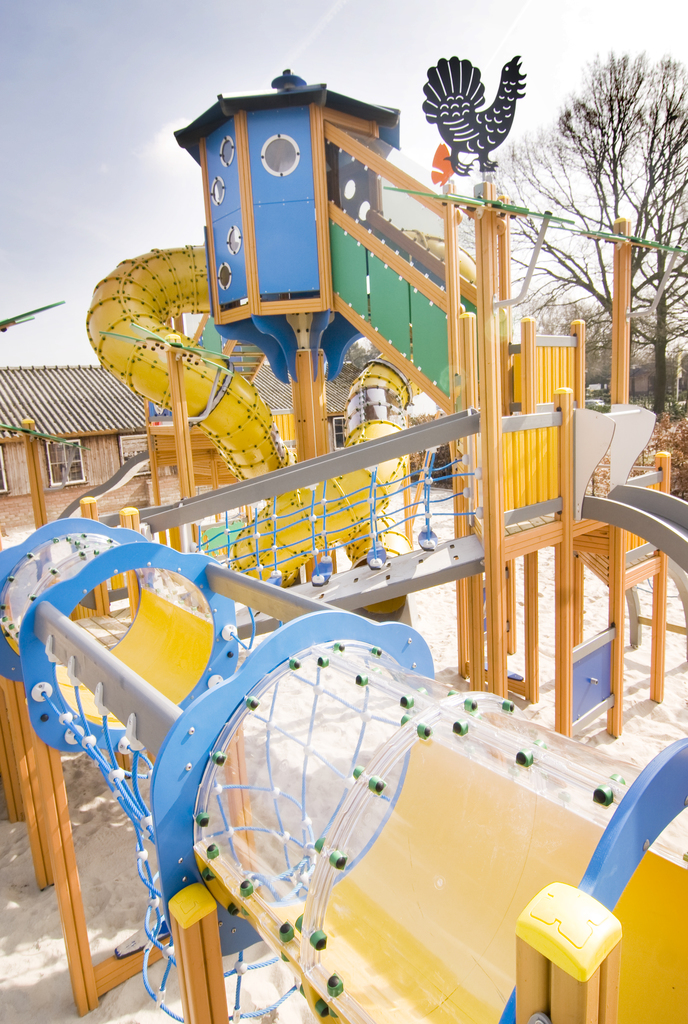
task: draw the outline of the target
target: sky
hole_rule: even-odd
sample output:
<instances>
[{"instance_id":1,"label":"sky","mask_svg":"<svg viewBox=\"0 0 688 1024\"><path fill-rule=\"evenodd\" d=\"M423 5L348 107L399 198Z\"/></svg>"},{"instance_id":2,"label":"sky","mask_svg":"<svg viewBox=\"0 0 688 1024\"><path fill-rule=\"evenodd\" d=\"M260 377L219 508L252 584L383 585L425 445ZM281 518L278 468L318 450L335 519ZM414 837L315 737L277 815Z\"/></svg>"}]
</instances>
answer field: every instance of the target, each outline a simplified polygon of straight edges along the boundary
<instances>
[{"instance_id":1,"label":"sky","mask_svg":"<svg viewBox=\"0 0 688 1024\"><path fill-rule=\"evenodd\" d=\"M325 82L334 90L362 100L401 108L401 150L428 168L440 139L421 111L427 67L453 55L469 59L482 70L488 105L497 89L502 64L519 53L527 76L526 97L519 102L511 140L551 123L565 99L579 84L584 65L598 54L646 51L652 60L668 55L688 63L688 35L667 27L685 25L685 3L668 0L648 16L648 4L630 0L487 0L471 5L435 0L246 0L36 0L30 3L3 2L0 12L0 319L62 299L66 303L0 335L0 365L96 363L84 327L92 290L121 261L157 248L202 243L204 218L200 170L171 134L213 105L219 92L269 91L271 79L288 67L310 83Z\"/></svg>"}]
</instances>

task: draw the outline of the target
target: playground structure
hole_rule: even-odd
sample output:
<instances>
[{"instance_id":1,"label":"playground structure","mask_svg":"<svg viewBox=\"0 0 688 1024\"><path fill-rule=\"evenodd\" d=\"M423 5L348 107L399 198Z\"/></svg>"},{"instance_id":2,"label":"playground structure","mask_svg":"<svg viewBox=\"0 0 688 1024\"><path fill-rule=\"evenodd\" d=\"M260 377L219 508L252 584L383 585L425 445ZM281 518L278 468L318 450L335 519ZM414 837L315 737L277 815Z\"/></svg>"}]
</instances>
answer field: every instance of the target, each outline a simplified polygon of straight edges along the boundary
<instances>
[{"instance_id":1,"label":"playground structure","mask_svg":"<svg viewBox=\"0 0 688 1024\"><path fill-rule=\"evenodd\" d=\"M0 557L4 625L0 664L19 753L21 787L39 884L56 883L75 998L81 1014L95 1006L99 996L161 955L177 963L186 1022L225 1021L227 1014L221 957L263 937L294 970L312 1011L353 1022L388 1019L401 1008L414 1019L525 1022L539 1011L558 1021L678 1019L686 1009L685 941L677 914L686 885L682 855L667 840L643 856L684 805L686 746L671 746L637 777L566 738L604 712L612 735L622 732L625 591L653 578L651 696L662 699L667 575L688 571L688 519L684 504L669 496L670 459L660 455L654 472L628 479L653 427L652 414L628 405L630 252L643 244L621 220L605 238L614 247L613 406L608 416L585 409L585 324L577 320L566 338L539 337L533 320L522 320L520 347L512 341L509 219L537 215L509 203L486 181L479 196L432 195L393 164L397 114L288 79L267 97L225 98L177 137L202 163L208 225L207 264L200 249L153 253L122 265L95 290L88 331L101 361L139 394L173 410L182 501L173 507L124 512L120 523L59 520ZM145 951L92 966L58 753L81 745L98 764L136 829L139 873L150 894ZM432 683L432 661L423 637L403 622L373 622L350 611L399 603L409 592L456 579L459 667L474 692L458 694ZM537 557L549 545L556 550L556 730L560 738L523 722L507 691L537 701ZM275 373L292 376L299 462L291 465L265 404L231 362L236 346L262 346ZM325 454L323 396L325 361L335 376L350 342L363 333L385 360L368 368L353 387L346 449ZM455 540L436 540L427 473L413 497L405 456L449 442ZM266 502L228 547L229 568L190 547L201 519ZM188 424L200 425L240 482L196 496ZM133 625L111 652L89 635L83 602L102 614L125 591ZM582 636L583 563L609 585L609 623L592 639ZM506 662L515 640L514 558L525 560L526 680L509 679ZM167 326L184 312L210 312L227 345L215 355ZM446 415L420 427L403 430L409 383L433 397ZM476 222L476 266L458 250L456 229L461 215ZM607 498L587 494L591 474L609 449L611 490ZM272 629L235 675L239 642ZM347 547L359 566L338 574L332 552ZM307 560L313 561L311 583L287 587ZM137 778L152 771L149 811ZM159 880L148 863L147 840L155 843ZM543 213L543 231L571 225ZM384 537L406 536L393 558ZM649 986L645 967L652 949L657 967ZM412 527L419 508L423 519L416 549ZM568 941L581 928L589 941Z\"/></svg>"}]
</instances>

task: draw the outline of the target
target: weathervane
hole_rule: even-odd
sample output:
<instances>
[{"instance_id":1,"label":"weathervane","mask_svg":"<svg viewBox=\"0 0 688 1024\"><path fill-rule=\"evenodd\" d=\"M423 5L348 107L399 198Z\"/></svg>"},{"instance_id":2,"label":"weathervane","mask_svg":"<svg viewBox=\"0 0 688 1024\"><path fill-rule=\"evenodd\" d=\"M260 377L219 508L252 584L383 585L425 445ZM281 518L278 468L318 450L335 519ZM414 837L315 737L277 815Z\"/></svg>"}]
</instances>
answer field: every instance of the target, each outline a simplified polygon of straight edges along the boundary
<instances>
[{"instance_id":1,"label":"weathervane","mask_svg":"<svg viewBox=\"0 0 688 1024\"><path fill-rule=\"evenodd\" d=\"M435 184L445 184L453 174L468 176L476 158L484 178L498 166L490 157L490 152L505 141L512 127L517 100L525 95L525 77L520 70L520 57L516 56L503 67L498 91L494 103L487 110L479 110L484 104L485 88L482 82L480 70L467 60L460 60L455 56L448 60L441 58L436 66L428 69L428 80L424 88L426 99L422 108L429 123L437 125L440 135L448 145L441 144L436 151L433 166L432 179ZM471 155L469 163L461 163L459 154Z\"/></svg>"}]
</instances>

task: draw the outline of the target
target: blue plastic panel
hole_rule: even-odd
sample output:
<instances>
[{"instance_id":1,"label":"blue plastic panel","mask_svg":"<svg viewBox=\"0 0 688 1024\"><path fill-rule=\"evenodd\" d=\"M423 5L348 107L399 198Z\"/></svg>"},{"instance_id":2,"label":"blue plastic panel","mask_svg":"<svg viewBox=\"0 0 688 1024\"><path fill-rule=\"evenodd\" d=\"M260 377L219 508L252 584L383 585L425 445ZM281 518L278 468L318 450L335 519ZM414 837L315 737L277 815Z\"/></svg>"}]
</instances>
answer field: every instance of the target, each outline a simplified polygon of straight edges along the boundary
<instances>
[{"instance_id":1,"label":"blue plastic panel","mask_svg":"<svg viewBox=\"0 0 688 1024\"><path fill-rule=\"evenodd\" d=\"M248 130L260 296L275 296L287 293L306 293L319 291L319 278L309 111L307 106L269 111L254 111L248 113ZM299 148L299 162L293 171L281 177L267 172L261 155L265 142L278 134L289 136Z\"/></svg>"},{"instance_id":2,"label":"blue plastic panel","mask_svg":"<svg viewBox=\"0 0 688 1024\"><path fill-rule=\"evenodd\" d=\"M239 253L234 254L228 249L227 238L229 229L235 224L239 229L243 238L244 233L242 216L236 147L228 167L221 157L221 151L224 140L229 137L236 146L234 119L232 118L206 138L206 146L208 177L208 187L211 188L215 179L220 178L224 184L224 192L222 200L218 205L211 200L212 227L215 253L215 269L211 272L217 275L221 263L227 263L232 270L232 279L229 289L217 288L221 306L247 297L246 282L245 257L243 240Z\"/></svg>"},{"instance_id":3,"label":"blue plastic panel","mask_svg":"<svg viewBox=\"0 0 688 1024\"><path fill-rule=\"evenodd\" d=\"M282 109L249 112L247 117L253 200L254 205L311 200L314 196L310 126L310 116L308 106ZM285 135L293 139L299 148L300 156L298 164L292 172L282 177L269 173L263 165L261 152L266 141L275 135Z\"/></svg>"},{"instance_id":4,"label":"blue plastic panel","mask_svg":"<svg viewBox=\"0 0 688 1024\"><path fill-rule=\"evenodd\" d=\"M573 664L573 713L572 717L574 722L608 698L611 694L611 641L585 656ZM596 679L598 683L593 683L591 679Z\"/></svg>"},{"instance_id":5,"label":"blue plastic panel","mask_svg":"<svg viewBox=\"0 0 688 1024\"><path fill-rule=\"evenodd\" d=\"M319 291L319 278L314 201L256 205L254 213L260 295L289 293L314 292Z\"/></svg>"}]
</instances>

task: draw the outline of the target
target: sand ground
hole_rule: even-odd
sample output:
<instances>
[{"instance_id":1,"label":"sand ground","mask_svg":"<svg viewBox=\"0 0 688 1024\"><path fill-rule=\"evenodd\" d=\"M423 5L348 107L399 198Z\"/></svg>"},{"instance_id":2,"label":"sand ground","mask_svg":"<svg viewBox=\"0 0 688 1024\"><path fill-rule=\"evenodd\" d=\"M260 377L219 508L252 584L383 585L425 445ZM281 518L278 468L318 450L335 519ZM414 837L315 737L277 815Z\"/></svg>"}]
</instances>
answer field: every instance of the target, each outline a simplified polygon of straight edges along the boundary
<instances>
[{"instance_id":1,"label":"sand ground","mask_svg":"<svg viewBox=\"0 0 688 1024\"><path fill-rule=\"evenodd\" d=\"M8 1024L31 1024L43 1020L63 1024L79 1019L73 1005L54 890L37 891L24 824L9 824L2 794L0 797L0 1018ZM103 958L142 925L146 897L135 873L133 832L93 765L82 754L63 758L92 951L96 959ZM579 741L604 748L611 757L642 767L669 743L685 736L688 729L688 665L686 661L686 638L670 632L667 637L665 700L660 706L649 699L650 630L644 627L642 646L636 650L627 646L624 733L617 741L606 733L604 716L588 727ZM454 584L416 595L417 627L428 641L434 655L437 678L467 688L458 678ZM552 550L540 553L540 660L541 700L536 707L516 698L525 715L551 728L554 720L554 578ZM146 993L138 976L101 998L100 1006L88 1018L95 1024L150 1024L164 1020ZM293 983L288 969L282 964L246 975L241 1006L244 1012L269 1005ZM607 595L604 586L586 572L585 637L592 636L607 625ZM311 1018L301 997L293 996L279 1009L279 1021L292 1024ZM517 578L519 652L510 658L510 668L523 670L522 581L519 562ZM682 607L671 584L668 620L682 625ZM167 1003L180 1014L181 1008L173 973L167 992ZM649 615L651 597L649 585L642 586L643 614ZM448 537L452 529L450 520L438 520L437 533ZM266 955L267 948L258 945L249 952L248 960ZM162 968L159 964L151 970L154 980L160 976ZM226 959L226 970L233 966L234 956Z\"/></svg>"}]
</instances>

